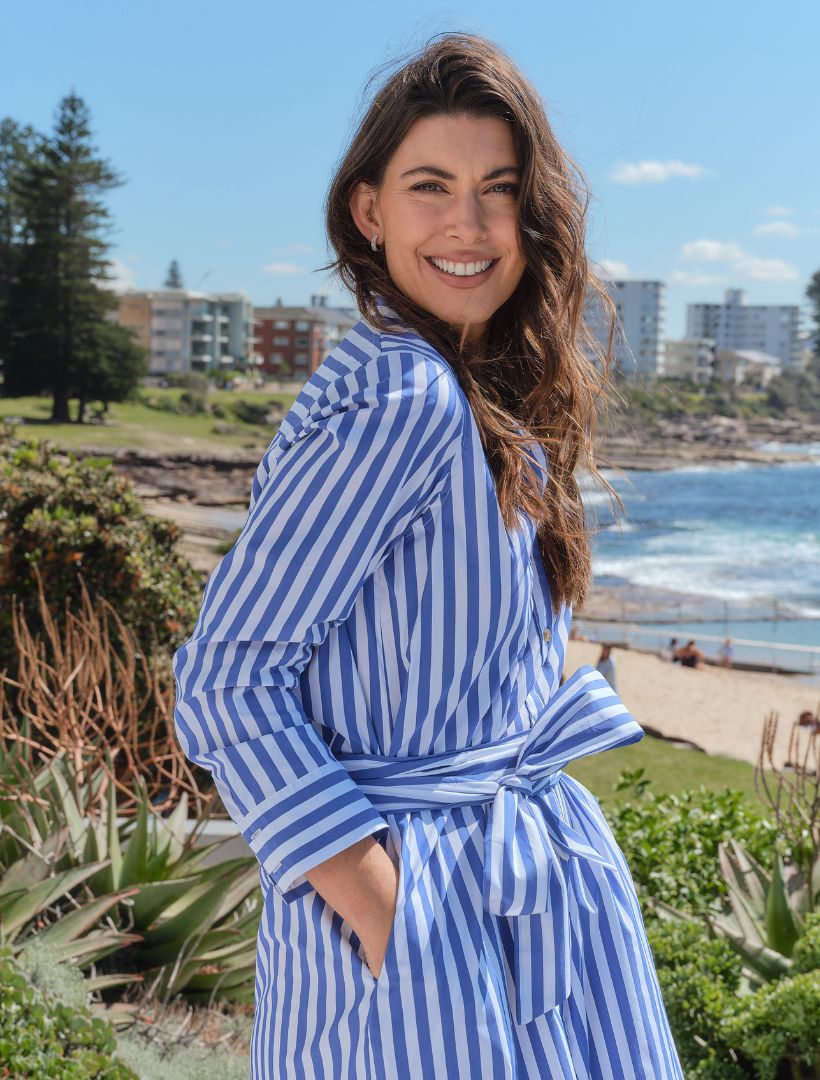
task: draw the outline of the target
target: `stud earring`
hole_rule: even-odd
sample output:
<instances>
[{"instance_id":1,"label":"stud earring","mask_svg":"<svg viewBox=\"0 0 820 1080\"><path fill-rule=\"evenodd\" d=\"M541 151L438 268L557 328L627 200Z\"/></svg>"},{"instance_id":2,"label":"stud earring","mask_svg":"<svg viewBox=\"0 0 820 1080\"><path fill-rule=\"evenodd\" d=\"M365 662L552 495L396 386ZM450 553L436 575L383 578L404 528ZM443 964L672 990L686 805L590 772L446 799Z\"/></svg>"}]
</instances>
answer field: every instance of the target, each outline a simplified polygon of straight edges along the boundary
<instances>
[{"instance_id":1,"label":"stud earring","mask_svg":"<svg viewBox=\"0 0 820 1080\"><path fill-rule=\"evenodd\" d=\"M378 252L380 250L377 242L378 238L378 232L371 237L371 247L374 252Z\"/></svg>"}]
</instances>

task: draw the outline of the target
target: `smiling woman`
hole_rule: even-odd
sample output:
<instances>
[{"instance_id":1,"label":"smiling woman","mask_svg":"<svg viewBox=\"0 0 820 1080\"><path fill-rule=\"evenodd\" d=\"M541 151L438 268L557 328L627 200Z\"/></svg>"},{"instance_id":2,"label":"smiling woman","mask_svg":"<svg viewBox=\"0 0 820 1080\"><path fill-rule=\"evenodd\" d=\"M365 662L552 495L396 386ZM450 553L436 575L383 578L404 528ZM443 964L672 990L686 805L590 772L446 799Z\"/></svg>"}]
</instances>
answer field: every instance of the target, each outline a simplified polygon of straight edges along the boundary
<instances>
[{"instance_id":1,"label":"smiling woman","mask_svg":"<svg viewBox=\"0 0 820 1080\"><path fill-rule=\"evenodd\" d=\"M563 770L572 760L637 741L643 733L609 684L590 666L561 681L573 599L583 595L589 572L589 547L574 469L590 452L595 400L604 379L585 354L581 312L587 290L597 288L584 256L584 209L535 91L502 51L485 39L456 33L431 44L386 81L370 107L329 189L328 230L342 278L356 293L362 317L307 381L260 464L243 533L210 578L193 636L175 655L177 732L191 759L211 770L223 800L258 859L265 906L259 932L251 1076L260 1080L536 1080L682 1080L630 872L594 797Z\"/></svg>"},{"instance_id":2,"label":"smiling woman","mask_svg":"<svg viewBox=\"0 0 820 1080\"><path fill-rule=\"evenodd\" d=\"M384 243L384 253L390 278L412 302L461 332L461 341L477 343L485 338L491 317L510 299L520 282L526 267L518 236L518 183L505 178L521 176L511 125L496 117L455 114L424 117L414 124L389 161L379 187L360 182L351 196L351 215L364 236Z\"/></svg>"}]
</instances>

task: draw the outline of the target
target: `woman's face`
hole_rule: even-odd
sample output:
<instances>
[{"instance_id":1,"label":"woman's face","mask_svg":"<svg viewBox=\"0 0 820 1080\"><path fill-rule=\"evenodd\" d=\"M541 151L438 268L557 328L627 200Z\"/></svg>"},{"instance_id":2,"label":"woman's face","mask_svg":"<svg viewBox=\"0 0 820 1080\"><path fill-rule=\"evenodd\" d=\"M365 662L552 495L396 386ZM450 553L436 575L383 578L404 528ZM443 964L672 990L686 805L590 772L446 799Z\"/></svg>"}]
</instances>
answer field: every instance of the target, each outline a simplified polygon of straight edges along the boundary
<instances>
[{"instance_id":1,"label":"woman's face","mask_svg":"<svg viewBox=\"0 0 820 1080\"><path fill-rule=\"evenodd\" d=\"M380 188L359 184L349 204L357 225L368 240L377 232L392 280L405 295L428 312L461 329L466 339L477 340L484 334L491 316L510 298L523 276L525 265L519 244L518 203L520 171L511 125L498 118L439 115L415 121L389 162Z\"/></svg>"}]
</instances>

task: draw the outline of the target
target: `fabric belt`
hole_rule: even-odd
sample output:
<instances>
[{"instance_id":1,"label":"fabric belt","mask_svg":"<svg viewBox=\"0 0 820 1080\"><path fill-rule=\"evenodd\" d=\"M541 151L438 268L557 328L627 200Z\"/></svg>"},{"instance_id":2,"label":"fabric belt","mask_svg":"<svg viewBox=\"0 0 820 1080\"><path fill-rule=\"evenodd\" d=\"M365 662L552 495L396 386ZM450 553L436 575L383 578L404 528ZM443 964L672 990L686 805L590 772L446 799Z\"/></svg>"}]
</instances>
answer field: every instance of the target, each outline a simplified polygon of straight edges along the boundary
<instances>
[{"instance_id":1,"label":"fabric belt","mask_svg":"<svg viewBox=\"0 0 820 1080\"><path fill-rule=\"evenodd\" d=\"M487 912L510 917L514 941L511 1002L517 1022L525 1024L565 1000L571 990L571 906L565 867L569 859L579 859L615 869L613 862L592 848L578 832L563 821L546 797L563 779L562 767L574 759L638 741L645 733L601 674L591 666L582 666L545 702L539 690L532 692L540 713L530 728L500 740L438 755L399 758L360 754L339 754L339 759L362 790L382 812L400 812L489 803L485 840L482 897Z\"/></svg>"}]
</instances>

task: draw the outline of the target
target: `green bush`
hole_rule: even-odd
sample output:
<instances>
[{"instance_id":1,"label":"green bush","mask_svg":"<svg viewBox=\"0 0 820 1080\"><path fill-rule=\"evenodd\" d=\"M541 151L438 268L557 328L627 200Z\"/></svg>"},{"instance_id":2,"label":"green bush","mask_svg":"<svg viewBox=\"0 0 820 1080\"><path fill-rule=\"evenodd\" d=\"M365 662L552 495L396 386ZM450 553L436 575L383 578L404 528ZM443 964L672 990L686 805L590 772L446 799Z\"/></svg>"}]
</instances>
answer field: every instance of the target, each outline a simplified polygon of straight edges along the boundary
<instances>
[{"instance_id":1,"label":"green bush","mask_svg":"<svg viewBox=\"0 0 820 1080\"><path fill-rule=\"evenodd\" d=\"M33 986L27 977L13 961L7 948L0 951L0 1075L31 1080L139 1080L138 1074L116 1058L116 1040L112 1026L102 1018L92 1016L86 1008L63 1004Z\"/></svg>"},{"instance_id":2,"label":"green bush","mask_svg":"<svg viewBox=\"0 0 820 1080\"><path fill-rule=\"evenodd\" d=\"M803 973L820 970L820 910L806 914L802 935L795 944L792 956L793 968L793 973Z\"/></svg>"},{"instance_id":3,"label":"green bush","mask_svg":"<svg viewBox=\"0 0 820 1080\"><path fill-rule=\"evenodd\" d=\"M727 890L719 865L719 844L733 836L766 867L771 866L774 827L747 807L741 792L727 789L721 793L705 789L687 790L680 794L655 795L640 769L622 773L615 790L629 792L635 797L629 802L615 802L607 806L607 819L628 863L646 914L652 915L652 901L662 901L686 913L697 914L726 908Z\"/></svg>"},{"instance_id":4,"label":"green bush","mask_svg":"<svg viewBox=\"0 0 820 1080\"><path fill-rule=\"evenodd\" d=\"M179 411L186 415L196 415L204 413L208 411L207 392L183 391L179 400Z\"/></svg>"},{"instance_id":5,"label":"green bush","mask_svg":"<svg viewBox=\"0 0 820 1080\"><path fill-rule=\"evenodd\" d=\"M739 1007L734 1015L727 1018L725 1029L726 1037L753 1062L758 1080L774 1080L785 1075L797 1078L820 1078L820 970L814 970L783 978L762 988L751 995L740 999Z\"/></svg>"},{"instance_id":6,"label":"green bush","mask_svg":"<svg viewBox=\"0 0 820 1080\"><path fill-rule=\"evenodd\" d=\"M732 1014L740 979L740 961L727 942L708 938L696 923L675 923L655 922L647 930L668 1017L685 1075L725 1080L747 1076L735 1058L730 1040L724 1030L725 1018Z\"/></svg>"},{"instance_id":7,"label":"green bush","mask_svg":"<svg viewBox=\"0 0 820 1080\"><path fill-rule=\"evenodd\" d=\"M231 408L236 418L241 422L246 424L259 425L265 424L270 413L275 406L276 402L253 402L241 399L237 402L231 404Z\"/></svg>"},{"instance_id":8,"label":"green bush","mask_svg":"<svg viewBox=\"0 0 820 1080\"><path fill-rule=\"evenodd\" d=\"M201 596L200 580L178 549L179 530L175 525L145 513L128 480L116 474L108 459L79 459L59 453L49 443L24 442L18 445L0 447L0 668L8 666L12 655L11 626L11 597L15 595L32 630L39 625L38 593L33 568L39 568L51 610L59 616L67 600L72 608L79 604L81 574L92 596L101 595L111 602L141 642L155 641L169 649L177 647L191 631Z\"/></svg>"}]
</instances>

